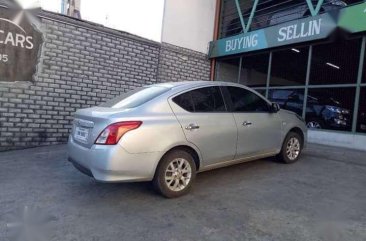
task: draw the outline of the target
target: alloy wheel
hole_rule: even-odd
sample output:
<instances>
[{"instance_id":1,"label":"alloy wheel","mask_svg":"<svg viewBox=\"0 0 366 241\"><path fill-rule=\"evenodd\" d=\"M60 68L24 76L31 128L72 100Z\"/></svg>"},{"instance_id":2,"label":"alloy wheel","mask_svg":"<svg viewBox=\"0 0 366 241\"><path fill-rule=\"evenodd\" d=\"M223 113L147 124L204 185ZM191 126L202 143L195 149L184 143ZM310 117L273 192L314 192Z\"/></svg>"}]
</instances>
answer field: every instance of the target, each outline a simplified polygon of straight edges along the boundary
<instances>
[{"instance_id":1,"label":"alloy wheel","mask_svg":"<svg viewBox=\"0 0 366 241\"><path fill-rule=\"evenodd\" d=\"M182 190L187 187L191 180L192 174L192 169L190 164L186 159L182 158L177 158L173 160L172 160L167 167L165 173L165 182L168 188L172 191L173 191L177 192Z\"/></svg>"},{"instance_id":2,"label":"alloy wheel","mask_svg":"<svg viewBox=\"0 0 366 241\"><path fill-rule=\"evenodd\" d=\"M287 144L286 150L286 154L289 159L293 161L294 160L299 156L301 148L300 143L300 142L297 138L293 137L291 138L290 138Z\"/></svg>"}]
</instances>

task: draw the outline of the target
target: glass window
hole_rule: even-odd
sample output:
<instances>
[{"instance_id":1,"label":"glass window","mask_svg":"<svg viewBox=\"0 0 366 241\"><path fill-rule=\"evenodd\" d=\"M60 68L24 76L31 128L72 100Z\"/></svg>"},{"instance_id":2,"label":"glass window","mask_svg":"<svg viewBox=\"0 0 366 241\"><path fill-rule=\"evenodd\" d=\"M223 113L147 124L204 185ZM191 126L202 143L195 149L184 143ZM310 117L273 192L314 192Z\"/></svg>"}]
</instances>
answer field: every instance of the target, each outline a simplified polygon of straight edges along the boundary
<instances>
[{"instance_id":1,"label":"glass window","mask_svg":"<svg viewBox=\"0 0 366 241\"><path fill-rule=\"evenodd\" d=\"M311 16L309 8L305 0L260 0L258 3L250 28L251 31L286 22ZM236 10L235 0L222 0L220 18L220 38L222 38L242 33L242 29L237 9ZM319 10L320 13L322 13L340 9L347 6L358 3L363 2L362 0L325 0ZM240 0L239 3L241 12L245 23L247 23L255 0ZM318 1L312 0L313 5L316 5Z\"/></svg>"},{"instance_id":2,"label":"glass window","mask_svg":"<svg viewBox=\"0 0 366 241\"><path fill-rule=\"evenodd\" d=\"M233 111L236 112L265 112L269 111L269 106L267 102L265 100L254 93L248 90L242 88L236 87L227 87L228 91L229 91L232 104Z\"/></svg>"},{"instance_id":3,"label":"glass window","mask_svg":"<svg viewBox=\"0 0 366 241\"><path fill-rule=\"evenodd\" d=\"M174 102L178 105L185 110L190 112L194 112L194 107L191 94L190 92L187 92L173 98L173 102Z\"/></svg>"},{"instance_id":4,"label":"glass window","mask_svg":"<svg viewBox=\"0 0 366 241\"><path fill-rule=\"evenodd\" d=\"M254 89L255 91L259 93L263 96L265 97L266 93L266 90L264 89Z\"/></svg>"},{"instance_id":5,"label":"glass window","mask_svg":"<svg viewBox=\"0 0 366 241\"><path fill-rule=\"evenodd\" d=\"M278 103L282 109L284 109L292 111L298 114L298 115L302 116L303 109L304 93L304 89L271 89L270 91L269 89L269 94L268 98L270 101Z\"/></svg>"},{"instance_id":6,"label":"glass window","mask_svg":"<svg viewBox=\"0 0 366 241\"><path fill-rule=\"evenodd\" d=\"M364 1L360 0L343 0L343 2L344 2L348 5L356 4Z\"/></svg>"},{"instance_id":7,"label":"glass window","mask_svg":"<svg viewBox=\"0 0 366 241\"><path fill-rule=\"evenodd\" d=\"M269 55L268 53L264 53L266 54L261 54L245 56L242 57L242 61L240 77L239 83L249 86L254 87L266 87L268 69Z\"/></svg>"},{"instance_id":8,"label":"glass window","mask_svg":"<svg viewBox=\"0 0 366 241\"><path fill-rule=\"evenodd\" d=\"M226 111L226 108L219 87L206 87L190 91L173 98L174 102L184 109L191 112L222 112Z\"/></svg>"},{"instance_id":9,"label":"glass window","mask_svg":"<svg viewBox=\"0 0 366 241\"><path fill-rule=\"evenodd\" d=\"M337 84L356 83L359 63L360 49L360 39L348 40L341 39L334 42L320 45L313 46L313 51L311 63L310 82L311 85Z\"/></svg>"},{"instance_id":10,"label":"glass window","mask_svg":"<svg viewBox=\"0 0 366 241\"><path fill-rule=\"evenodd\" d=\"M235 0L222 0L222 5L220 17L221 18L220 23L220 38L226 37L239 34L242 33L242 28L235 2ZM241 0L239 2L242 13L243 13L244 21L247 22L252 5L253 7L253 2L250 0Z\"/></svg>"},{"instance_id":11,"label":"glass window","mask_svg":"<svg viewBox=\"0 0 366 241\"><path fill-rule=\"evenodd\" d=\"M364 60L363 71L363 75L362 82L365 83L366 83L366 48L365 50Z\"/></svg>"},{"instance_id":12,"label":"glass window","mask_svg":"<svg viewBox=\"0 0 366 241\"><path fill-rule=\"evenodd\" d=\"M139 88L136 89L123 94L100 105L101 107L120 108L134 108L139 106L149 101L166 92L170 90L170 88L159 86L151 86L147 87Z\"/></svg>"},{"instance_id":13,"label":"glass window","mask_svg":"<svg viewBox=\"0 0 366 241\"><path fill-rule=\"evenodd\" d=\"M236 83L238 82L239 72L239 68L240 58L236 58L232 59L226 59L218 60L216 66L216 75L215 80L220 81L230 82L234 82Z\"/></svg>"},{"instance_id":14,"label":"glass window","mask_svg":"<svg viewBox=\"0 0 366 241\"><path fill-rule=\"evenodd\" d=\"M205 87L207 88L202 88L191 91L192 99L194 104L194 108L195 112L221 112L226 111L225 105L219 87Z\"/></svg>"},{"instance_id":15,"label":"glass window","mask_svg":"<svg viewBox=\"0 0 366 241\"><path fill-rule=\"evenodd\" d=\"M355 96L355 88L320 88L318 89L309 89L307 101L306 116L306 121L309 128L327 129L338 130L345 130L350 131L352 127L352 112L354 104Z\"/></svg>"},{"instance_id":16,"label":"glass window","mask_svg":"<svg viewBox=\"0 0 366 241\"><path fill-rule=\"evenodd\" d=\"M361 89L360 98L358 115L357 128L356 128L358 132L362 132L366 133L366 87L362 87Z\"/></svg>"},{"instance_id":17,"label":"glass window","mask_svg":"<svg viewBox=\"0 0 366 241\"><path fill-rule=\"evenodd\" d=\"M295 48L294 48L273 52L272 57L271 75L270 82L270 86L289 86L304 85L306 80L306 75L308 59L308 47L300 48Z\"/></svg>"}]
</instances>

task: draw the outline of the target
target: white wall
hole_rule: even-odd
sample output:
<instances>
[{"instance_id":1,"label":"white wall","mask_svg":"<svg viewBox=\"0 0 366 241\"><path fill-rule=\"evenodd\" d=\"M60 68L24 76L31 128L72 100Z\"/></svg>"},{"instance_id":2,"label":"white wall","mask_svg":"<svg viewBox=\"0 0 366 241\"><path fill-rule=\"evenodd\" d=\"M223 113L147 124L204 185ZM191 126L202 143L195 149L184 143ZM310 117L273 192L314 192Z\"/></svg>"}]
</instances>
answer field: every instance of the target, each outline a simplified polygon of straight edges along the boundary
<instances>
[{"instance_id":1,"label":"white wall","mask_svg":"<svg viewBox=\"0 0 366 241\"><path fill-rule=\"evenodd\" d=\"M358 135L350 133L344 133L328 131L316 130L309 130L308 133L308 142L311 143L315 143L333 146L350 148L352 149L365 150L366 152L366 135Z\"/></svg>"},{"instance_id":2,"label":"white wall","mask_svg":"<svg viewBox=\"0 0 366 241\"><path fill-rule=\"evenodd\" d=\"M207 54L208 50L208 44L213 38L215 15L216 0L165 0L165 3L162 32L162 42L164 42L201 52Z\"/></svg>"}]
</instances>

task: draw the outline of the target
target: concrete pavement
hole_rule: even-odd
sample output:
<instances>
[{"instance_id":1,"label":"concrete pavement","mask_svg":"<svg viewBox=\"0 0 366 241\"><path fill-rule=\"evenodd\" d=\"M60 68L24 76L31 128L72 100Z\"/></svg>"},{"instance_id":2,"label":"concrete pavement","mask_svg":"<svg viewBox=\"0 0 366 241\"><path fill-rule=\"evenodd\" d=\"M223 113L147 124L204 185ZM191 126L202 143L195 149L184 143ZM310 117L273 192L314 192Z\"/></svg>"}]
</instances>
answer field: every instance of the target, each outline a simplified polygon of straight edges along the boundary
<instances>
[{"instance_id":1,"label":"concrete pavement","mask_svg":"<svg viewBox=\"0 0 366 241\"><path fill-rule=\"evenodd\" d=\"M66 159L66 145L55 146L0 153L0 240L7 240L8 233L5 227L12 213L26 206L39 208L56 217L53 228L53 240L71 241L88 240L167 240L172 241L195 240L300 240L359 241L366 240L366 153L347 149L315 145L310 145L299 162L291 165L281 164L269 159L251 162L199 174L193 189L189 195L176 199L168 200L154 193L149 183L101 184L78 172Z\"/></svg>"}]
</instances>

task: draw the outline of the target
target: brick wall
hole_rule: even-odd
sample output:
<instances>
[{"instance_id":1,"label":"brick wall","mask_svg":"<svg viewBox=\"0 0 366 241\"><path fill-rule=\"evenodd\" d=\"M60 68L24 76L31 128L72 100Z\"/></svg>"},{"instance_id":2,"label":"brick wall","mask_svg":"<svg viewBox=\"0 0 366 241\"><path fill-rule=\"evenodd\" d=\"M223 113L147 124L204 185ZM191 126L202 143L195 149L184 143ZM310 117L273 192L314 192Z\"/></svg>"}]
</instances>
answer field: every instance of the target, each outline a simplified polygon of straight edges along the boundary
<instances>
[{"instance_id":1,"label":"brick wall","mask_svg":"<svg viewBox=\"0 0 366 241\"><path fill-rule=\"evenodd\" d=\"M162 43L159 62L158 77L163 81L169 81L192 80L210 80L210 63L207 59L207 56L201 53L192 50L186 49L169 44L165 43Z\"/></svg>"},{"instance_id":2,"label":"brick wall","mask_svg":"<svg viewBox=\"0 0 366 241\"><path fill-rule=\"evenodd\" d=\"M58 144L67 142L68 137L74 112L78 109L93 106L133 88L144 85L163 81L196 80L209 80L210 65L206 55L167 44L162 44L123 32L108 29L98 25L73 19L53 13L42 12L38 25L44 35L45 40L34 80L27 82L10 83L0 82L0 151L44 145Z\"/></svg>"}]
</instances>

